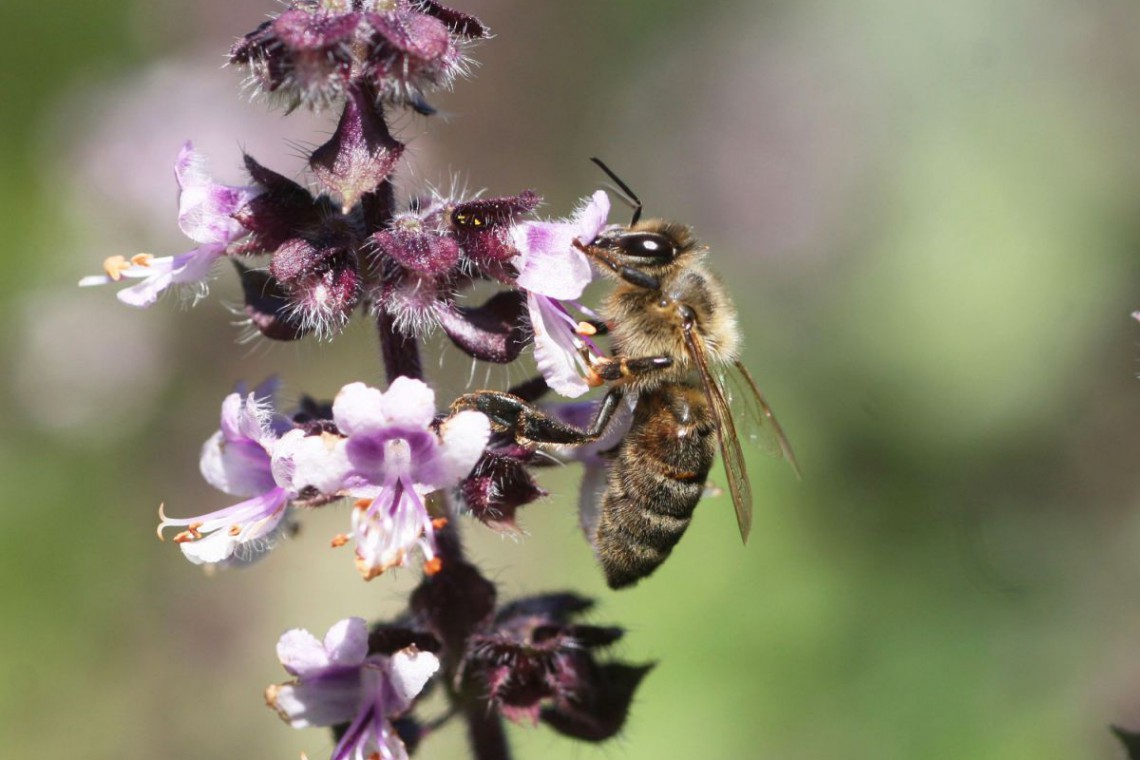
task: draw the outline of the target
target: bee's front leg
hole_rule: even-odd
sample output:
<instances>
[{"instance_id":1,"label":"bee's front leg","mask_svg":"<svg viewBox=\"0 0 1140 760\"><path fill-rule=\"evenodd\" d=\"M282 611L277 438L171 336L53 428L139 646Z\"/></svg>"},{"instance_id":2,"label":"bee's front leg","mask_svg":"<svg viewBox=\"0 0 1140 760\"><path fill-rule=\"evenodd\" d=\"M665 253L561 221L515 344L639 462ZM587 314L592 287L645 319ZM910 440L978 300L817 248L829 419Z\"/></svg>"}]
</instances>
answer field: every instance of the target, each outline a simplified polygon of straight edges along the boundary
<instances>
[{"instance_id":1,"label":"bee's front leg","mask_svg":"<svg viewBox=\"0 0 1140 760\"><path fill-rule=\"evenodd\" d=\"M618 357L614 358L606 357L597 357L587 353L583 353L583 357L587 362L590 374L586 382L595 386L608 382L645 374L669 368L673 365L673 358L665 356L639 357L635 358Z\"/></svg>"},{"instance_id":2,"label":"bee's front leg","mask_svg":"<svg viewBox=\"0 0 1140 760\"><path fill-rule=\"evenodd\" d=\"M616 387L611 389L603 399L589 427L584 430L560 421L522 399L509 393L488 390L465 394L454 401L451 406L452 413L464 410L476 410L486 415L496 431L510 434L520 443L563 445L579 445L595 441L605 429L622 399L623 391Z\"/></svg>"}]
</instances>

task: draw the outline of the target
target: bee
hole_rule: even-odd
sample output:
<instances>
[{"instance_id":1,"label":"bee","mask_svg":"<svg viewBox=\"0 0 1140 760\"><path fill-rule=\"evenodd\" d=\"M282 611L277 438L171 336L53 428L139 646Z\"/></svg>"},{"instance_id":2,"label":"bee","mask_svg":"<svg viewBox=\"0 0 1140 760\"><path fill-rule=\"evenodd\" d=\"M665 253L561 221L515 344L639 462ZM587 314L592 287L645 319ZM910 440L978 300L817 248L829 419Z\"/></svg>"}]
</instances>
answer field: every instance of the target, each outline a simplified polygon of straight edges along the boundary
<instances>
[{"instance_id":1,"label":"bee","mask_svg":"<svg viewBox=\"0 0 1140 760\"><path fill-rule=\"evenodd\" d=\"M747 542L752 522L752 494L736 425L721 375L734 373L750 432L773 453L786 459L799 472L792 448L750 373L739 360L740 340L735 307L725 285L703 264L708 249L698 243L688 226L660 219L640 220L642 202L603 162L592 159L635 204L630 226L609 228L591 242L574 244L616 283L602 302L595 328L612 336L612 356L599 358L583 349L590 384L610 386L590 424L583 429L566 424L509 392L481 391L460 397L452 408L475 408L487 414L497 429L511 432L521 444L584 446L601 438L624 402L633 409L628 431L605 455L610 461L597 515L583 521L610 588L624 588L651 574L666 559L687 528L703 492L717 451L721 454L741 536Z\"/></svg>"}]
</instances>

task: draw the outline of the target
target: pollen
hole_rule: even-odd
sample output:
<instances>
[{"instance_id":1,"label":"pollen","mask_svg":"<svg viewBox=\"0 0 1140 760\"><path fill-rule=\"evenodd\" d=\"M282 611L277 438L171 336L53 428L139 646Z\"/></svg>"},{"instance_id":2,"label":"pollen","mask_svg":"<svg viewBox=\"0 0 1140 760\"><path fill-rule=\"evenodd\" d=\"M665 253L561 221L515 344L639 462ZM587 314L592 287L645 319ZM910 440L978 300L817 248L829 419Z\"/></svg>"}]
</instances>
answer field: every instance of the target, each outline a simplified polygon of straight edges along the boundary
<instances>
[{"instance_id":1,"label":"pollen","mask_svg":"<svg viewBox=\"0 0 1140 760\"><path fill-rule=\"evenodd\" d=\"M236 524L230 527L228 531L229 535L235 537L239 536L241 532L241 526Z\"/></svg>"},{"instance_id":2,"label":"pollen","mask_svg":"<svg viewBox=\"0 0 1140 760\"><path fill-rule=\"evenodd\" d=\"M332 548L339 548L347 544L350 540L347 534L342 533L333 537L330 543Z\"/></svg>"},{"instance_id":3,"label":"pollen","mask_svg":"<svg viewBox=\"0 0 1140 760\"><path fill-rule=\"evenodd\" d=\"M597 328L589 322L581 321L577 325L575 331L578 335L587 336L593 336L597 334Z\"/></svg>"},{"instance_id":4,"label":"pollen","mask_svg":"<svg viewBox=\"0 0 1140 760\"><path fill-rule=\"evenodd\" d=\"M103 269L107 275L113 281L118 281L122 279L123 273L131 267L131 263L122 255L114 255L103 260Z\"/></svg>"},{"instance_id":5,"label":"pollen","mask_svg":"<svg viewBox=\"0 0 1140 760\"><path fill-rule=\"evenodd\" d=\"M354 507L359 510L363 511L368 509L372 502L372 499L363 498L355 501L354 503Z\"/></svg>"},{"instance_id":6,"label":"pollen","mask_svg":"<svg viewBox=\"0 0 1140 760\"><path fill-rule=\"evenodd\" d=\"M438 557L434 557L431 559L426 561L423 566L424 573L429 576L433 576L439 573L442 569L442 560Z\"/></svg>"},{"instance_id":7,"label":"pollen","mask_svg":"<svg viewBox=\"0 0 1140 760\"><path fill-rule=\"evenodd\" d=\"M440 530L446 526L449 522L449 519L445 517L441 517L432 519L431 524L434 530Z\"/></svg>"},{"instance_id":8,"label":"pollen","mask_svg":"<svg viewBox=\"0 0 1140 760\"><path fill-rule=\"evenodd\" d=\"M172 540L176 543L183 543L200 539L202 534L199 530L202 524L201 522L190 524L187 528L187 530L183 531L176 535Z\"/></svg>"}]
</instances>

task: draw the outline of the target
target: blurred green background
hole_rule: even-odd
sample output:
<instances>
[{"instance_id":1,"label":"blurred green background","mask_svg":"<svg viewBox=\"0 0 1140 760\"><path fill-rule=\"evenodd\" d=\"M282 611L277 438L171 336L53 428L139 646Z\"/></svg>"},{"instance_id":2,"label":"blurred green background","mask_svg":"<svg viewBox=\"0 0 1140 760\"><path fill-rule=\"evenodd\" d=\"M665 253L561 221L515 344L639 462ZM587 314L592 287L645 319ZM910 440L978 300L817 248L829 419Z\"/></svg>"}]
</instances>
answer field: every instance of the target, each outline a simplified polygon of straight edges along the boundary
<instances>
[{"instance_id":1,"label":"blurred green background","mask_svg":"<svg viewBox=\"0 0 1140 760\"><path fill-rule=\"evenodd\" d=\"M1140 725L1140 327L1128 317L1140 300L1140 6L1131 0L756 2L453 0L492 26L475 78L438 100L443 118L401 117L398 127L412 148L403 176L406 189L460 180L498 195L535 187L558 217L600 182L588 156L604 156L644 198L648 211L694 224L738 299L751 366L798 450L805 479L759 455L750 462L757 503L752 543L742 550L727 499L705 501L677 552L652 579L625 593L608 592L576 527L573 469L543 473L553 498L524 510L525 538L514 542L469 525L471 550L507 597L568 587L600 598L595 620L630 629L618 652L629 661L659 660L620 739L596 749L540 729L512 729L518 758L778 758L782 760L1062 760L1122 757L1105 724ZM110 289L76 290L74 283L112 253L182 252L170 166L183 139L193 138L223 181L240 181L240 148L288 175L299 171L301 149L331 132L329 118L281 117L240 93L240 75L221 66L230 41L279 7L269 2L92 0L51 5L7 4L0 81L0 224L5 265L35 264L0 281L3 345L0 540L0 740L6 757L161 758L326 757L333 744L323 731L292 732L260 703L263 686L283 679L273 647L284 628L324 629L346 615L391 615L415 580L415 572L362 584L345 553L326 548L348 521L343 507L311 516L299 537L250 569L206 576L153 536L160 500L173 515L198 514L230 503L198 478L197 455L233 382L280 374L289 392L329 396L350 379L382 382L372 335L357 327L330 345L241 343L227 307L239 294L227 275L193 311L168 298L147 313L120 306ZM443 393L462 387L470 366L452 349L436 372ZM458 725L422 747L423 758L465 756Z\"/></svg>"}]
</instances>

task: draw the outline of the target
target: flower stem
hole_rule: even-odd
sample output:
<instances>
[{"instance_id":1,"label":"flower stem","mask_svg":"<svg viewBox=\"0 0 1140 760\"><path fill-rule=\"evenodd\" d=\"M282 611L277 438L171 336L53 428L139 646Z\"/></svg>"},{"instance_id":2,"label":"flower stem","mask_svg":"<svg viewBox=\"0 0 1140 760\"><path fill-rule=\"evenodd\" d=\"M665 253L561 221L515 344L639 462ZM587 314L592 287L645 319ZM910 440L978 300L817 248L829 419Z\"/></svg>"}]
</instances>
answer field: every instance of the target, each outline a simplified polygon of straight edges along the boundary
<instances>
[{"instance_id":1,"label":"flower stem","mask_svg":"<svg viewBox=\"0 0 1140 760\"><path fill-rule=\"evenodd\" d=\"M502 718L496 713L488 711L486 702L466 701L463 711L468 727L468 735L475 760L510 760L510 751Z\"/></svg>"},{"instance_id":2,"label":"flower stem","mask_svg":"<svg viewBox=\"0 0 1140 760\"><path fill-rule=\"evenodd\" d=\"M389 384L399 376L404 376L417 379L424 379L418 342L415 338L396 331L391 316L381 309L377 314L376 321L381 347L381 354Z\"/></svg>"}]
</instances>

